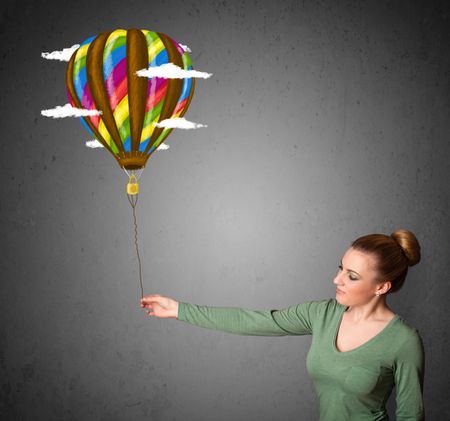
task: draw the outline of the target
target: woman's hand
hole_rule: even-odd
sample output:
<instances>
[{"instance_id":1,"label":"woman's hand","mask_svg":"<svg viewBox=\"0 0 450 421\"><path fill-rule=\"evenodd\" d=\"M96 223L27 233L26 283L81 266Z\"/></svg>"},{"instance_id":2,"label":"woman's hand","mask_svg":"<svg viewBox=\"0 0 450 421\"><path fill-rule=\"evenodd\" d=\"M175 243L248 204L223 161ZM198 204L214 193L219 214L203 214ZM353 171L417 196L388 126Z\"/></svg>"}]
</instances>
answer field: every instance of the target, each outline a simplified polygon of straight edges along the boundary
<instances>
[{"instance_id":1,"label":"woman's hand","mask_svg":"<svg viewBox=\"0 0 450 421\"><path fill-rule=\"evenodd\" d=\"M141 307L145 309L147 314L150 316L154 316L162 318L178 318L178 302L168 297L166 297L156 294L144 296L141 300Z\"/></svg>"}]
</instances>

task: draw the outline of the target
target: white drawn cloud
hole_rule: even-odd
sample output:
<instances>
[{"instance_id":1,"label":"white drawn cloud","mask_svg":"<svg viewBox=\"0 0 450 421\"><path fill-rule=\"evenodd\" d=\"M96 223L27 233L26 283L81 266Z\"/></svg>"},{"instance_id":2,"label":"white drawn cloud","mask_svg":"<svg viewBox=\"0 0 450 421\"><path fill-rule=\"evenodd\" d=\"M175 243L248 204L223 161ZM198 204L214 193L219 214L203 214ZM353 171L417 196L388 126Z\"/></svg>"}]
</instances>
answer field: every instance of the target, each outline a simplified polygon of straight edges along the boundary
<instances>
[{"instance_id":1,"label":"white drawn cloud","mask_svg":"<svg viewBox=\"0 0 450 421\"><path fill-rule=\"evenodd\" d=\"M168 119L165 119L158 123L153 124L157 127L167 128L190 129L195 129L203 127L207 127L207 125L202 124L189 121L184 118L172 118Z\"/></svg>"},{"instance_id":2,"label":"white drawn cloud","mask_svg":"<svg viewBox=\"0 0 450 421\"><path fill-rule=\"evenodd\" d=\"M80 47L79 43L72 46L73 47L65 48L62 51L44 52L41 53L41 57L50 60L69 61L74 51L75 51ZM188 46L183 44L178 44L187 52L192 52L192 51Z\"/></svg>"},{"instance_id":3,"label":"white drawn cloud","mask_svg":"<svg viewBox=\"0 0 450 421\"><path fill-rule=\"evenodd\" d=\"M65 48L61 51L45 52L41 53L41 57L50 60L69 61L72 55L80 46L79 44L76 44L69 48Z\"/></svg>"},{"instance_id":4,"label":"white drawn cloud","mask_svg":"<svg viewBox=\"0 0 450 421\"><path fill-rule=\"evenodd\" d=\"M86 142L86 146L90 148L104 148L104 146L96 139L94 139ZM170 146L168 144L162 143L162 145L161 143L157 149L158 150L165 150L169 149Z\"/></svg>"},{"instance_id":5,"label":"white drawn cloud","mask_svg":"<svg viewBox=\"0 0 450 421\"><path fill-rule=\"evenodd\" d=\"M152 77L157 77L170 79L177 78L181 79L186 78L202 78L206 79L212 76L212 73L201 72L194 70L185 70L176 65L172 63L169 63L162 65L139 70L136 73L138 76L151 78Z\"/></svg>"},{"instance_id":6,"label":"white drawn cloud","mask_svg":"<svg viewBox=\"0 0 450 421\"><path fill-rule=\"evenodd\" d=\"M184 50L188 52L192 52L192 51L187 45L179 44Z\"/></svg>"},{"instance_id":7,"label":"white drawn cloud","mask_svg":"<svg viewBox=\"0 0 450 421\"><path fill-rule=\"evenodd\" d=\"M93 140L86 141L86 146L89 148L104 148L104 147L97 139L93 139Z\"/></svg>"},{"instance_id":8,"label":"white drawn cloud","mask_svg":"<svg viewBox=\"0 0 450 421\"><path fill-rule=\"evenodd\" d=\"M90 110L77 108L73 107L69 104L65 104L64 106L57 106L52 109L42 110L40 114L47 117L58 118L73 117L90 116L94 116L102 114L102 112L97 110Z\"/></svg>"}]
</instances>

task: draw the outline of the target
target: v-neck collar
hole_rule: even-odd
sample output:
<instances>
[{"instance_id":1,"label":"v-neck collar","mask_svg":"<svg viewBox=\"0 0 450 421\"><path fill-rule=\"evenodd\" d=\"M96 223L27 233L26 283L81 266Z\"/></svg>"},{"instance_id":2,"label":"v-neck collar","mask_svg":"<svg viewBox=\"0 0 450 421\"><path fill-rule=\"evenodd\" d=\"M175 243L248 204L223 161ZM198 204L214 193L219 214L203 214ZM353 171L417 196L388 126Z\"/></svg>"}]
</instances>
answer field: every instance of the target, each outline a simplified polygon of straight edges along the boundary
<instances>
[{"instance_id":1,"label":"v-neck collar","mask_svg":"<svg viewBox=\"0 0 450 421\"><path fill-rule=\"evenodd\" d=\"M343 306L335 328L335 331L333 336L333 340L332 347L334 352L340 354L344 355L356 352L365 347L369 345L373 342L389 329L393 324L394 322L400 318L399 314L395 314L395 315L387 324L383 329L370 339L359 346L350 350L346 351L339 351L336 346L337 338L339 330L342 320L344 314L348 307Z\"/></svg>"}]
</instances>

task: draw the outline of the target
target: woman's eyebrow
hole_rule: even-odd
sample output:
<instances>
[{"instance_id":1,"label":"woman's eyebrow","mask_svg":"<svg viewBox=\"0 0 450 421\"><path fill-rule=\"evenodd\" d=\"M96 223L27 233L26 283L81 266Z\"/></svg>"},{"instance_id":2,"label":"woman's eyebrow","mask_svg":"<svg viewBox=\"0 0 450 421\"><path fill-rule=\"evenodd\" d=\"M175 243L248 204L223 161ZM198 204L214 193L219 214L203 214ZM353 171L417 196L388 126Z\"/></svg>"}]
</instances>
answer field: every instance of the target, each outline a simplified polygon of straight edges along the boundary
<instances>
[{"instance_id":1,"label":"woman's eyebrow","mask_svg":"<svg viewBox=\"0 0 450 421\"><path fill-rule=\"evenodd\" d=\"M351 269L349 269L347 270L356 274L361 277L361 275L355 271ZM341 259L340 263L342 267L343 266L342 261Z\"/></svg>"}]
</instances>

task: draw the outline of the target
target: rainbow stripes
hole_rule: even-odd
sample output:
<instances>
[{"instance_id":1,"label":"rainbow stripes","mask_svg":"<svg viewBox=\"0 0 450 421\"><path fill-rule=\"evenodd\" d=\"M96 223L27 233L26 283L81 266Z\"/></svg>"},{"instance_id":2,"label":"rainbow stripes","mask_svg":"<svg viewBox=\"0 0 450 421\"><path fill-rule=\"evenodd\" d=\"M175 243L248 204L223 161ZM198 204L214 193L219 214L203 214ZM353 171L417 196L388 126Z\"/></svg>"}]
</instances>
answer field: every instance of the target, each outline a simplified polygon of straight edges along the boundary
<instances>
[{"instance_id":1,"label":"rainbow stripes","mask_svg":"<svg viewBox=\"0 0 450 421\"><path fill-rule=\"evenodd\" d=\"M193 95L195 82L193 78L177 79L168 79L157 77L148 78L140 77L135 74L137 70L172 63L186 70L192 70L192 65L189 56L177 42L164 34L146 30L132 29L128 30L118 29L88 39L82 43L69 62L66 74L66 82L69 100L74 107L101 110L103 115L81 118L88 130L114 155L121 167L128 169L136 169L144 167L148 158L167 137L173 129L158 128L154 124L168 118L182 117L187 110Z\"/></svg>"}]
</instances>

